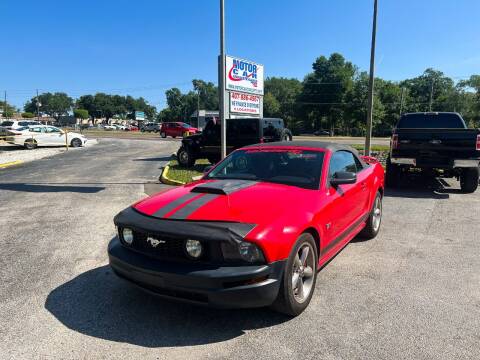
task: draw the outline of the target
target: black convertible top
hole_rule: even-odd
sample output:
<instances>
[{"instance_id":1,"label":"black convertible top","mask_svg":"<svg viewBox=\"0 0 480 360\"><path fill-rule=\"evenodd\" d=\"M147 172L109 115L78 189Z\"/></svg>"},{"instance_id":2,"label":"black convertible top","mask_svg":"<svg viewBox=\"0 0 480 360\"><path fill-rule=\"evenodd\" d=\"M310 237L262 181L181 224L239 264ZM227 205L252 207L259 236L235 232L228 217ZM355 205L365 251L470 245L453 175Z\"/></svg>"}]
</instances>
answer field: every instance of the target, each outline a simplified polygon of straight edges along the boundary
<instances>
[{"instance_id":1,"label":"black convertible top","mask_svg":"<svg viewBox=\"0 0 480 360\"><path fill-rule=\"evenodd\" d=\"M256 147L275 147L279 146L292 147L306 147L313 148L324 149L332 151L345 150L350 151L357 154L356 150L350 146L336 143L332 142L320 141L283 141L279 142L273 142L257 144L249 145L243 148Z\"/></svg>"}]
</instances>

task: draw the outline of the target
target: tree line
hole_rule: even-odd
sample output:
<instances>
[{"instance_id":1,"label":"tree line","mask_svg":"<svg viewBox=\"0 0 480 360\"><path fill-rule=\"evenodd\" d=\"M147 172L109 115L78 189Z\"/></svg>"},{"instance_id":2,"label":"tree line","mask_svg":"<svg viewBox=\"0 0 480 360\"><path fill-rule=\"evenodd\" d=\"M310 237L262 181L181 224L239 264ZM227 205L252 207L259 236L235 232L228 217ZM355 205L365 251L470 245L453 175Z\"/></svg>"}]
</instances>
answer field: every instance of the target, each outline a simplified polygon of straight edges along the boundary
<instances>
[{"instance_id":1,"label":"tree line","mask_svg":"<svg viewBox=\"0 0 480 360\"><path fill-rule=\"evenodd\" d=\"M368 74L344 58L341 54L333 53L329 57L319 56L312 65L312 72L308 73L302 81L294 78L270 77L265 80L264 117L279 117L284 119L288 127L295 133L309 133L322 129L338 135L364 135L366 126L368 86L369 79ZM373 122L373 131L375 135L388 135L402 113L408 112L445 111L460 112L470 127L480 127L480 75L473 75L468 79L456 82L440 71L428 68L419 76L401 81L392 81L376 78L375 83ZM159 120L164 121L176 121L188 118L198 108L218 111L218 88L212 83L207 83L200 80L193 80L193 90L184 94L177 88L166 90L167 107L159 113Z\"/></svg>"},{"instance_id":2,"label":"tree line","mask_svg":"<svg viewBox=\"0 0 480 360\"><path fill-rule=\"evenodd\" d=\"M312 71L301 80L293 78L271 77L265 79L264 117L281 117L295 134L313 132L317 130L328 130L331 134L344 135L364 135L367 115L368 73L360 70L357 66L345 59L341 54L334 53L329 56L319 56L312 65ZM403 113L422 111L455 111L460 113L470 127L480 127L480 75L474 75L457 82L440 71L429 68L416 77L399 81L393 81L375 78L373 122L373 131L375 135L387 135ZM104 119L108 120L112 118L133 119L135 111L144 111L148 120L169 121L187 121L197 109L219 110L218 87L212 82L195 79L191 82L193 89L185 93L175 87L165 91L166 107L159 112L143 98L97 93L93 95L84 95L75 100L63 92L43 93L30 99L24 106L24 117L33 117L37 111L55 118L72 113L78 118ZM7 104L7 116L12 116L14 108ZM3 111L4 105L0 100L0 106Z\"/></svg>"}]
</instances>

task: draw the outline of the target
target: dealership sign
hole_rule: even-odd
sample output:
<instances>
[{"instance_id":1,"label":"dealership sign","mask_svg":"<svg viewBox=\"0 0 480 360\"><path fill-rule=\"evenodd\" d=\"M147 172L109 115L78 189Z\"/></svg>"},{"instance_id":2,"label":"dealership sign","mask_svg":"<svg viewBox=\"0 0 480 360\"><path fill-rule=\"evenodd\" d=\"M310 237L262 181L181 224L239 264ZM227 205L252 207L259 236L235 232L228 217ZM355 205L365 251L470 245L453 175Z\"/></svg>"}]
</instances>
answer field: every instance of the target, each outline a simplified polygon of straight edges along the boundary
<instances>
[{"instance_id":1,"label":"dealership sign","mask_svg":"<svg viewBox=\"0 0 480 360\"><path fill-rule=\"evenodd\" d=\"M140 121L144 121L145 119L145 113L142 111L135 111L135 120Z\"/></svg>"},{"instance_id":2,"label":"dealership sign","mask_svg":"<svg viewBox=\"0 0 480 360\"><path fill-rule=\"evenodd\" d=\"M264 66L250 61L229 56L226 56L226 77L225 82L226 86L226 90L235 91L258 95L264 95Z\"/></svg>"},{"instance_id":3,"label":"dealership sign","mask_svg":"<svg viewBox=\"0 0 480 360\"><path fill-rule=\"evenodd\" d=\"M237 92L232 91L230 94L230 112L233 113L247 114L256 115L260 115L260 96L254 95Z\"/></svg>"}]
</instances>

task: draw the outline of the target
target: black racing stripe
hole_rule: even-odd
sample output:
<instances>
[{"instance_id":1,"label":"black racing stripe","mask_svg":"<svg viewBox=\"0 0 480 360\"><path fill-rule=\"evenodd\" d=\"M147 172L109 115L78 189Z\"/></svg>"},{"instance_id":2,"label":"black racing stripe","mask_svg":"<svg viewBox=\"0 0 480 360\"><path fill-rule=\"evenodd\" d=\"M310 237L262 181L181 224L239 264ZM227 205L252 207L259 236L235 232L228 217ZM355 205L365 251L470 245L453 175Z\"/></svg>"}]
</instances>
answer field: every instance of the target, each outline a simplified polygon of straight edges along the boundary
<instances>
[{"instance_id":1,"label":"black racing stripe","mask_svg":"<svg viewBox=\"0 0 480 360\"><path fill-rule=\"evenodd\" d=\"M247 180L219 180L217 181L207 183L194 187L191 192L202 193L221 194L228 195L236 191L255 185L258 182Z\"/></svg>"},{"instance_id":2,"label":"black racing stripe","mask_svg":"<svg viewBox=\"0 0 480 360\"><path fill-rule=\"evenodd\" d=\"M337 245L356 229L361 223L367 220L371 213L367 213L358 220L345 231L340 235L329 243L324 249L321 249L321 255L323 255L329 251Z\"/></svg>"},{"instance_id":3,"label":"black racing stripe","mask_svg":"<svg viewBox=\"0 0 480 360\"><path fill-rule=\"evenodd\" d=\"M186 202L199 195L200 194L191 193L191 192L185 195L184 195L169 203L155 212L152 216L157 217L164 217L165 215Z\"/></svg>"},{"instance_id":4,"label":"black racing stripe","mask_svg":"<svg viewBox=\"0 0 480 360\"><path fill-rule=\"evenodd\" d=\"M200 208L201 207L220 196L221 195L215 194L205 194L205 195L189 203L177 211L171 216L168 218L175 219L185 219ZM198 192L197 194L194 195L198 195Z\"/></svg>"}]
</instances>

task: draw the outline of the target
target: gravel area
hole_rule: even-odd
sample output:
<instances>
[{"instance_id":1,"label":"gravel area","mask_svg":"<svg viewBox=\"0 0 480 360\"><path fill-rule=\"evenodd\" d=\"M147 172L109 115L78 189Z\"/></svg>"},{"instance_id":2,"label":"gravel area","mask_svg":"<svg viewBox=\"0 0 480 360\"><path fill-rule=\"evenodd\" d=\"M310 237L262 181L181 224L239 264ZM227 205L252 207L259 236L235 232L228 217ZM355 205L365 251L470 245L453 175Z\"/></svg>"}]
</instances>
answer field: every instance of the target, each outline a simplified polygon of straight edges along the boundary
<instances>
[{"instance_id":1,"label":"gravel area","mask_svg":"<svg viewBox=\"0 0 480 360\"><path fill-rule=\"evenodd\" d=\"M4 143L0 143L0 164L14 161L18 161L27 162L37 160L58 154L66 151L65 147L40 147L36 149L32 150L27 150L21 147L14 145ZM96 139L89 139L87 142L86 147L90 147L98 143ZM69 148L68 152L69 151L78 151L83 148Z\"/></svg>"}]
</instances>

